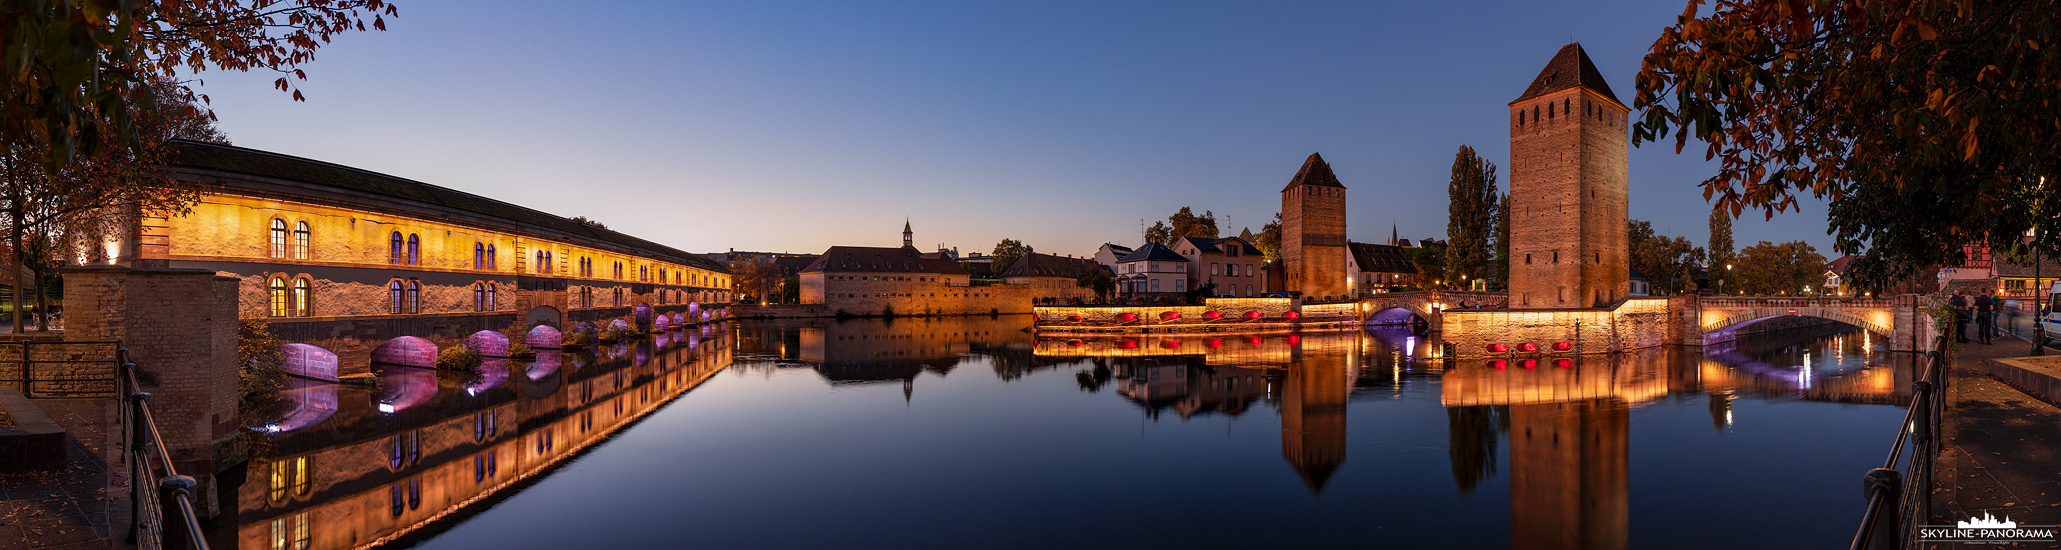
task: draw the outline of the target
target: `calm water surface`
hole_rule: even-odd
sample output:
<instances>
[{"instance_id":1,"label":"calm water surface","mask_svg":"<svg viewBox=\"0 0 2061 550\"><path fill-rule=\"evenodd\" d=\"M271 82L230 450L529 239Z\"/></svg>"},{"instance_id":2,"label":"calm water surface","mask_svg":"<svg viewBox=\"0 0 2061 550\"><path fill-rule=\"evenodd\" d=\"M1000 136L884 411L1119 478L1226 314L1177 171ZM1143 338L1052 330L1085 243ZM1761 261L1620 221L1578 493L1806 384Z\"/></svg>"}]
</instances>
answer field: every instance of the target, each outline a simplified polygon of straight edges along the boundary
<instances>
[{"instance_id":1,"label":"calm water surface","mask_svg":"<svg viewBox=\"0 0 2061 550\"><path fill-rule=\"evenodd\" d=\"M477 377L396 369L376 389L314 384L295 390L299 411L280 426L269 463L254 465L232 496L235 520L214 533L222 548L346 548L378 542L435 549L707 547L711 548L952 547L1824 548L1844 544L1862 512L1858 478L1888 451L1912 377L1910 356L1884 353L1866 333L1835 330L1749 338L1721 349L1669 348L1558 361L1431 361L1426 343L1406 332L1375 330L1252 337L1037 340L1021 330L1027 317L731 323L611 348L487 366Z\"/></svg>"}]
</instances>

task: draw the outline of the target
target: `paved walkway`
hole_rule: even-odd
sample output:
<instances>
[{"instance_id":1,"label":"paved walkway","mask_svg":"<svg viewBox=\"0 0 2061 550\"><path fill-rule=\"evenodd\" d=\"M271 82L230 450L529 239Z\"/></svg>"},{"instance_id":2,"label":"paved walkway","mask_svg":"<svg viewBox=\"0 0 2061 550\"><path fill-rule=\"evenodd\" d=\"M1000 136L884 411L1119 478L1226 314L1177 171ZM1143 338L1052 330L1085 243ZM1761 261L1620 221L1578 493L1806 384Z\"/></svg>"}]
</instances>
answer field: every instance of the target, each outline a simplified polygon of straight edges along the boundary
<instances>
[{"instance_id":1,"label":"paved walkway","mask_svg":"<svg viewBox=\"0 0 2061 550\"><path fill-rule=\"evenodd\" d=\"M1950 377L1948 410L1942 421L1946 445L1936 464L1931 525L1947 525L1986 513L2032 525L2061 525L2061 407L2035 399L1989 376L1983 362L1989 359L2026 356L2030 350L2029 341L2004 336L1991 345L1962 344L1951 351L1954 363ZM2055 545L2040 543L2021 547L2051 548ZM1966 546L1939 545L1943 548Z\"/></svg>"},{"instance_id":2,"label":"paved walkway","mask_svg":"<svg viewBox=\"0 0 2061 550\"><path fill-rule=\"evenodd\" d=\"M124 548L129 512L127 485L120 465L107 460L119 453L119 442L108 428L117 415L115 399L37 399L35 404L68 430L67 470L0 477L0 549L93 549Z\"/></svg>"}]
</instances>

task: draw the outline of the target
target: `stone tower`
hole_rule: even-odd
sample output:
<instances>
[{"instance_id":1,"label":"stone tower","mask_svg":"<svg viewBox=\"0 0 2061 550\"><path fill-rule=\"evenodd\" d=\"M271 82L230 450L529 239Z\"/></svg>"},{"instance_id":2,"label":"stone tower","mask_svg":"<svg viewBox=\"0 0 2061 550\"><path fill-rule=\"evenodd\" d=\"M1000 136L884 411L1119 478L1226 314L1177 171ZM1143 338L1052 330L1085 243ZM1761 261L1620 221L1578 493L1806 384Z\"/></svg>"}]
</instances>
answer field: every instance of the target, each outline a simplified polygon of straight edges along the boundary
<instances>
[{"instance_id":1,"label":"stone tower","mask_svg":"<svg viewBox=\"0 0 2061 550\"><path fill-rule=\"evenodd\" d=\"M1510 178L1511 226L1509 308L1591 308L1629 295L1627 228L1628 203L1627 108L1619 102L1578 43L1562 47L1521 96L1508 105L1511 140Z\"/></svg>"},{"instance_id":2,"label":"stone tower","mask_svg":"<svg viewBox=\"0 0 2061 550\"><path fill-rule=\"evenodd\" d=\"M1283 290L1300 291L1305 298L1342 297L1347 295L1346 253L1347 254L1345 188L1319 154L1313 152L1282 193L1282 230L1280 256L1284 273Z\"/></svg>"},{"instance_id":3,"label":"stone tower","mask_svg":"<svg viewBox=\"0 0 2061 550\"><path fill-rule=\"evenodd\" d=\"M913 232L909 222L905 219L905 226L902 233L903 239L903 246L913 248Z\"/></svg>"}]
</instances>

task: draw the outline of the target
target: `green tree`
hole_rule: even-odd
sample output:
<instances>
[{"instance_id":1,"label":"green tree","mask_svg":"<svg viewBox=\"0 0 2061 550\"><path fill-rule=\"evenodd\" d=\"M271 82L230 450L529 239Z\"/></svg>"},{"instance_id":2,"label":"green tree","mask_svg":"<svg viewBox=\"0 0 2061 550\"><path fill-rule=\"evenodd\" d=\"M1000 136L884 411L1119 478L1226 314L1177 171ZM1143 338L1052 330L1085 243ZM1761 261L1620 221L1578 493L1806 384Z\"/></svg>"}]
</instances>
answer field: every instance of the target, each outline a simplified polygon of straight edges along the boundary
<instances>
[{"instance_id":1,"label":"green tree","mask_svg":"<svg viewBox=\"0 0 2061 550\"><path fill-rule=\"evenodd\" d=\"M1193 214L1190 207L1183 206L1165 222L1155 222L1146 232L1144 240L1171 247L1182 237L1218 238L1219 230L1213 212L1207 211L1199 216Z\"/></svg>"},{"instance_id":2,"label":"green tree","mask_svg":"<svg viewBox=\"0 0 2061 550\"><path fill-rule=\"evenodd\" d=\"M1730 274L1727 266L1733 264L1734 258L1732 231L1732 218L1728 210L1722 209L1713 209L1710 219L1710 234L1706 249L1708 254L1708 272L1712 285L1717 285L1719 281L1728 279Z\"/></svg>"},{"instance_id":3,"label":"green tree","mask_svg":"<svg viewBox=\"0 0 2061 550\"><path fill-rule=\"evenodd\" d=\"M1663 30L1641 65L1634 105L1643 111L1633 130L1634 143L1664 138L1673 130L1678 153L1692 137L1706 144L1705 157L1718 160L1718 172L1700 184L1717 207L1734 215L1751 208L1771 217L1796 205L1794 195L1805 192L1829 201L1828 222L1838 252L1864 255L1849 267L1848 276L1871 287L1935 265L1956 265L1965 244L1979 241L2006 255L2029 246L2059 254L2050 205L2058 186L2042 185L2061 169L2061 55L2061 33L2053 0L1982 2L1962 0L1736 0L1703 7L1692 0L1675 26ZM2019 239L2037 226L2048 226L2028 246Z\"/></svg>"},{"instance_id":4,"label":"green tree","mask_svg":"<svg viewBox=\"0 0 2061 550\"><path fill-rule=\"evenodd\" d=\"M1737 280L1728 282L1728 286L1736 285L1739 295L1794 295L1802 293L1807 288L1814 289L1823 283L1825 259L1806 243L1799 241L1778 244L1762 241L1738 252L1733 273Z\"/></svg>"},{"instance_id":5,"label":"green tree","mask_svg":"<svg viewBox=\"0 0 2061 550\"><path fill-rule=\"evenodd\" d=\"M1492 290L1507 290L1510 273L1510 206L1508 193L1501 195L1497 205L1495 224L1496 239L1495 244L1495 256L1496 274L1492 281Z\"/></svg>"},{"instance_id":6,"label":"green tree","mask_svg":"<svg viewBox=\"0 0 2061 550\"><path fill-rule=\"evenodd\" d=\"M1445 250L1445 263L1447 275L1457 277L1464 275L1470 280L1483 278L1486 274L1490 251L1489 240L1492 232L1493 218L1497 210L1497 178L1495 165L1479 157L1470 146L1461 145L1454 159L1449 187L1448 245Z\"/></svg>"},{"instance_id":7,"label":"green tree","mask_svg":"<svg viewBox=\"0 0 2061 550\"><path fill-rule=\"evenodd\" d=\"M1075 282L1077 287L1091 290L1096 294L1098 301L1106 301L1116 288L1117 282L1107 270L1099 266L1085 266L1077 276Z\"/></svg>"},{"instance_id":8,"label":"green tree","mask_svg":"<svg viewBox=\"0 0 2061 550\"><path fill-rule=\"evenodd\" d=\"M1264 260L1268 262L1278 261L1281 244L1281 215L1277 213L1272 220L1264 226L1262 231L1255 236L1254 246L1262 252Z\"/></svg>"},{"instance_id":9,"label":"green tree","mask_svg":"<svg viewBox=\"0 0 2061 550\"><path fill-rule=\"evenodd\" d=\"M1033 248L1017 240L1005 238L996 245L992 251L991 272L997 276L1004 272L1019 259L1033 252Z\"/></svg>"},{"instance_id":10,"label":"green tree","mask_svg":"<svg viewBox=\"0 0 2061 550\"><path fill-rule=\"evenodd\" d=\"M1416 283L1418 287L1427 289L1452 287L1447 282L1444 261L1446 256L1436 249L1423 247L1405 249L1408 256L1417 268Z\"/></svg>"}]
</instances>

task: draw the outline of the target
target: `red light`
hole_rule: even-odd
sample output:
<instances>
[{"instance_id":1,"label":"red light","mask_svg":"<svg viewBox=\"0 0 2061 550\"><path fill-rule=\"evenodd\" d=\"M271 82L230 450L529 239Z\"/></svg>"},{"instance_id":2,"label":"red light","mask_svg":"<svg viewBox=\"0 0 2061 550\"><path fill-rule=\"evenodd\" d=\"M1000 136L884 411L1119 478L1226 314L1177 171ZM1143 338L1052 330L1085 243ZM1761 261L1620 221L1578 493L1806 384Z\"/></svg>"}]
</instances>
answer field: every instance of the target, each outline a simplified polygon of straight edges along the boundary
<instances>
[{"instance_id":1,"label":"red light","mask_svg":"<svg viewBox=\"0 0 2061 550\"><path fill-rule=\"evenodd\" d=\"M1177 320L1181 318L1181 313L1174 311L1167 311L1160 314L1161 320Z\"/></svg>"},{"instance_id":2,"label":"red light","mask_svg":"<svg viewBox=\"0 0 2061 550\"><path fill-rule=\"evenodd\" d=\"M1166 340L1162 342L1162 347L1168 349L1178 349L1181 345L1180 341L1174 340Z\"/></svg>"},{"instance_id":3,"label":"red light","mask_svg":"<svg viewBox=\"0 0 2061 550\"><path fill-rule=\"evenodd\" d=\"M1246 311L1243 316L1247 319L1252 319L1254 320L1262 318L1262 314L1256 311Z\"/></svg>"},{"instance_id":4,"label":"red light","mask_svg":"<svg viewBox=\"0 0 2061 550\"><path fill-rule=\"evenodd\" d=\"M1248 338L1247 343L1251 346L1257 347L1262 345L1263 341L1261 337L1254 336Z\"/></svg>"},{"instance_id":5,"label":"red light","mask_svg":"<svg viewBox=\"0 0 2061 550\"><path fill-rule=\"evenodd\" d=\"M1300 341L1299 335L1294 335L1292 334L1287 336L1287 343L1290 345L1299 345Z\"/></svg>"},{"instance_id":6,"label":"red light","mask_svg":"<svg viewBox=\"0 0 2061 550\"><path fill-rule=\"evenodd\" d=\"M1284 318L1292 320L1298 319L1302 316L1299 312L1293 311L1289 311L1284 313Z\"/></svg>"},{"instance_id":7,"label":"red light","mask_svg":"<svg viewBox=\"0 0 2061 550\"><path fill-rule=\"evenodd\" d=\"M1127 339L1121 342L1122 349L1136 349L1138 346L1138 342L1133 339Z\"/></svg>"},{"instance_id":8,"label":"red light","mask_svg":"<svg viewBox=\"0 0 2061 550\"><path fill-rule=\"evenodd\" d=\"M1207 320L1216 320L1220 319L1224 316L1221 312L1212 310L1205 313L1203 317Z\"/></svg>"},{"instance_id":9,"label":"red light","mask_svg":"<svg viewBox=\"0 0 2061 550\"><path fill-rule=\"evenodd\" d=\"M1500 353L1508 351L1508 346L1505 344L1498 343L1496 344L1490 344L1486 347L1489 352Z\"/></svg>"},{"instance_id":10,"label":"red light","mask_svg":"<svg viewBox=\"0 0 2061 550\"><path fill-rule=\"evenodd\" d=\"M1554 350L1563 351L1571 350L1572 346L1571 342L1556 342L1552 345Z\"/></svg>"},{"instance_id":11,"label":"red light","mask_svg":"<svg viewBox=\"0 0 2061 550\"><path fill-rule=\"evenodd\" d=\"M1078 322L1082 321L1082 317L1079 315L1071 315L1066 318L1070 322Z\"/></svg>"},{"instance_id":12,"label":"red light","mask_svg":"<svg viewBox=\"0 0 2061 550\"><path fill-rule=\"evenodd\" d=\"M1528 370L1537 368L1537 360L1533 359L1522 360L1521 367Z\"/></svg>"},{"instance_id":13,"label":"red light","mask_svg":"<svg viewBox=\"0 0 2061 550\"><path fill-rule=\"evenodd\" d=\"M1526 342L1519 345L1519 351L1530 352L1537 351L1538 347L1535 343Z\"/></svg>"},{"instance_id":14,"label":"red light","mask_svg":"<svg viewBox=\"0 0 2061 550\"><path fill-rule=\"evenodd\" d=\"M1571 360L1562 358L1555 360L1555 368L1570 368L1572 365Z\"/></svg>"},{"instance_id":15,"label":"red light","mask_svg":"<svg viewBox=\"0 0 2061 550\"><path fill-rule=\"evenodd\" d=\"M1083 341L1078 339L1074 339L1069 341L1069 345L1077 347L1083 345Z\"/></svg>"},{"instance_id":16,"label":"red light","mask_svg":"<svg viewBox=\"0 0 2061 550\"><path fill-rule=\"evenodd\" d=\"M1498 370L1502 370L1507 369L1508 364L1506 360L1494 360L1490 362L1490 366Z\"/></svg>"},{"instance_id":17,"label":"red light","mask_svg":"<svg viewBox=\"0 0 2061 550\"><path fill-rule=\"evenodd\" d=\"M1205 346L1211 349L1222 348L1222 338L1210 338L1205 341Z\"/></svg>"}]
</instances>

